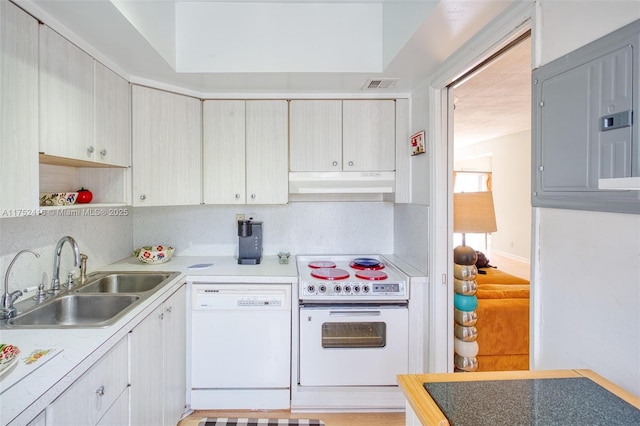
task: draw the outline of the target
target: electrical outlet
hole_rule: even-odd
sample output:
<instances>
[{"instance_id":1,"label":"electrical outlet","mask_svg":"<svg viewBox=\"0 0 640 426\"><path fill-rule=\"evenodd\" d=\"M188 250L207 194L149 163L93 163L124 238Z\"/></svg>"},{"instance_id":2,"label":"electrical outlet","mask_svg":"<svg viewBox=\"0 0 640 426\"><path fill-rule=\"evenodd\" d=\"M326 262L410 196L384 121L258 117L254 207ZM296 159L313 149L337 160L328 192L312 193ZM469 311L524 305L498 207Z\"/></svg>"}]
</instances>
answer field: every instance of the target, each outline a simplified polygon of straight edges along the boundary
<instances>
[{"instance_id":1,"label":"electrical outlet","mask_svg":"<svg viewBox=\"0 0 640 426\"><path fill-rule=\"evenodd\" d=\"M245 219L245 214L236 214L235 216L236 222L236 226L237 228L238 221L244 221Z\"/></svg>"}]
</instances>

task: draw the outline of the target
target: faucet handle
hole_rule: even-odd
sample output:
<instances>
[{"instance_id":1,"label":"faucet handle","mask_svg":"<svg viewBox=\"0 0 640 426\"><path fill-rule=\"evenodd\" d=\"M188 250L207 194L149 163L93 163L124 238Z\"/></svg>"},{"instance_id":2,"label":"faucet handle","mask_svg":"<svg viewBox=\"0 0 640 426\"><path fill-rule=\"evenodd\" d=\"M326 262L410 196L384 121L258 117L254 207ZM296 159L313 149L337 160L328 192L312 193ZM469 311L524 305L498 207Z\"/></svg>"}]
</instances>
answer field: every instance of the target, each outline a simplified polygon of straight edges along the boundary
<instances>
[{"instance_id":1,"label":"faucet handle","mask_svg":"<svg viewBox=\"0 0 640 426\"><path fill-rule=\"evenodd\" d=\"M40 303L47 299L49 297L45 288L45 285L46 284L42 283L38 286L38 290L36 294L31 298L34 300L38 303Z\"/></svg>"},{"instance_id":2,"label":"faucet handle","mask_svg":"<svg viewBox=\"0 0 640 426\"><path fill-rule=\"evenodd\" d=\"M68 275L67 281L65 285L68 288L72 288L74 284L74 276L73 272L69 272Z\"/></svg>"}]
</instances>

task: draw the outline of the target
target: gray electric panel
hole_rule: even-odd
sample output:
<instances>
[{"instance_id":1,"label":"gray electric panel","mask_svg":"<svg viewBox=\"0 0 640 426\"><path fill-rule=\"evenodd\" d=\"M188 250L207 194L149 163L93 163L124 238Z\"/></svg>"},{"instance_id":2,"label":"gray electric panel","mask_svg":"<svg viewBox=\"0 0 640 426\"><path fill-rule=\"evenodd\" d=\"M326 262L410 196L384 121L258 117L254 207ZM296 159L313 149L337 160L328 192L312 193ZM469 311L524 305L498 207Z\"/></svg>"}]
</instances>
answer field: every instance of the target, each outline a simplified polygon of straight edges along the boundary
<instances>
[{"instance_id":1,"label":"gray electric panel","mask_svg":"<svg viewBox=\"0 0 640 426\"><path fill-rule=\"evenodd\" d=\"M598 179L640 176L640 126L634 123L634 111L640 111L640 19L534 71L533 76L532 187L532 206L630 213L640 213L640 191L598 190Z\"/></svg>"}]
</instances>

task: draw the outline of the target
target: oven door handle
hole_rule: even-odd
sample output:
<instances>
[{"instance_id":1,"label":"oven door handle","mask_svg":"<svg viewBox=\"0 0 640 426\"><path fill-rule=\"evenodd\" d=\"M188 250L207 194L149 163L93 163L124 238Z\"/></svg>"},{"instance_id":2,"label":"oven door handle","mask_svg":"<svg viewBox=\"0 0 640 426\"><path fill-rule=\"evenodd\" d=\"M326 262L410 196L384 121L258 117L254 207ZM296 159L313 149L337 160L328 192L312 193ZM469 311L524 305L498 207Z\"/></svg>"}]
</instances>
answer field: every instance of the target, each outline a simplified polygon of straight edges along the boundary
<instances>
[{"instance_id":1,"label":"oven door handle","mask_svg":"<svg viewBox=\"0 0 640 426\"><path fill-rule=\"evenodd\" d=\"M330 316L339 317L363 316L379 316L381 315L381 311L352 311L346 310L348 311L330 311L329 314Z\"/></svg>"}]
</instances>

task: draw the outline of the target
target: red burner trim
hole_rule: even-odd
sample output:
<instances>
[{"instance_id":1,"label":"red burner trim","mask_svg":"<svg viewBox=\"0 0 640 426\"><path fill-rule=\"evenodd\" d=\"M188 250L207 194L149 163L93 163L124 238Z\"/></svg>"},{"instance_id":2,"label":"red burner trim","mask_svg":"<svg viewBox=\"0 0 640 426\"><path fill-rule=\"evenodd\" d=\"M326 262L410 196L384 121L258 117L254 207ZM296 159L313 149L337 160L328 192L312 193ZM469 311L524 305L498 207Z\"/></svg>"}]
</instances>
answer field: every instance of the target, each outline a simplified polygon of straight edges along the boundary
<instances>
[{"instance_id":1,"label":"red burner trim","mask_svg":"<svg viewBox=\"0 0 640 426\"><path fill-rule=\"evenodd\" d=\"M363 271L359 271L355 274L357 278L373 281L384 280L388 278L388 275L384 272L376 270L361 270Z\"/></svg>"},{"instance_id":2,"label":"red burner trim","mask_svg":"<svg viewBox=\"0 0 640 426\"><path fill-rule=\"evenodd\" d=\"M311 274L313 277L325 280L340 280L348 278L350 276L349 272L342 269L336 268L319 268L312 271Z\"/></svg>"},{"instance_id":3,"label":"red burner trim","mask_svg":"<svg viewBox=\"0 0 640 426\"><path fill-rule=\"evenodd\" d=\"M336 267L336 263L332 261L310 261L308 265L309 267L314 269L323 268L334 268Z\"/></svg>"}]
</instances>

